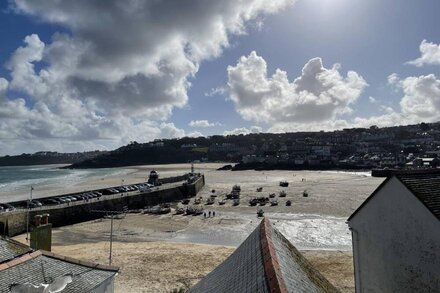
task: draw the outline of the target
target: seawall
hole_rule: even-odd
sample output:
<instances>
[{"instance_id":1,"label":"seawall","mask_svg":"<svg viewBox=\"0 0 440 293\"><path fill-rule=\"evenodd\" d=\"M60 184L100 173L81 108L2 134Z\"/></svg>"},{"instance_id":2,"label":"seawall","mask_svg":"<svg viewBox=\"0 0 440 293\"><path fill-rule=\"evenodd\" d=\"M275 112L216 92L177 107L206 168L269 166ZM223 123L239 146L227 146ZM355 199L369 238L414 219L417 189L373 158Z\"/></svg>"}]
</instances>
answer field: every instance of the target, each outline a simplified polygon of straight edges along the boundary
<instances>
[{"instance_id":1,"label":"seawall","mask_svg":"<svg viewBox=\"0 0 440 293\"><path fill-rule=\"evenodd\" d=\"M136 192L108 195L79 202L74 202L52 206L45 206L29 210L29 222L31 223L35 215L40 214L50 214L49 220L53 227L58 227L100 218L104 215L95 211L122 211L125 206L129 209L138 209L166 202L174 202L186 198L195 196L202 189L205 184L205 179L203 174L192 183L183 182L176 179L186 180L186 175L166 180L166 178L160 180L164 185L153 188L153 191L142 193ZM0 213L0 235L14 236L26 232L27 210L23 209L9 212Z\"/></svg>"}]
</instances>

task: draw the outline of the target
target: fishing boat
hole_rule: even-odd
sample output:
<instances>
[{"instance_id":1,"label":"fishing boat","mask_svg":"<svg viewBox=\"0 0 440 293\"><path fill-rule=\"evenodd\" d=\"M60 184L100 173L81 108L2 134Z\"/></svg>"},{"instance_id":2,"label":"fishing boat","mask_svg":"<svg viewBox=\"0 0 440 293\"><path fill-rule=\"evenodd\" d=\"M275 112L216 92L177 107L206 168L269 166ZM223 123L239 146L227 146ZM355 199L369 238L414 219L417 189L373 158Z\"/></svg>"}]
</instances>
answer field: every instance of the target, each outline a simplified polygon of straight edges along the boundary
<instances>
[{"instance_id":1,"label":"fishing boat","mask_svg":"<svg viewBox=\"0 0 440 293\"><path fill-rule=\"evenodd\" d=\"M286 181L282 181L278 184L282 187L288 187L289 183Z\"/></svg>"},{"instance_id":2,"label":"fishing boat","mask_svg":"<svg viewBox=\"0 0 440 293\"><path fill-rule=\"evenodd\" d=\"M291 206L292 203L291 200L287 200L286 202L286 206Z\"/></svg>"},{"instance_id":3,"label":"fishing boat","mask_svg":"<svg viewBox=\"0 0 440 293\"><path fill-rule=\"evenodd\" d=\"M240 204L240 200L238 199L234 199L233 204L233 206L238 206Z\"/></svg>"},{"instance_id":4,"label":"fishing boat","mask_svg":"<svg viewBox=\"0 0 440 293\"><path fill-rule=\"evenodd\" d=\"M196 205L201 203L201 198L197 198L195 199L194 200L194 204L196 204Z\"/></svg>"},{"instance_id":5,"label":"fishing boat","mask_svg":"<svg viewBox=\"0 0 440 293\"><path fill-rule=\"evenodd\" d=\"M184 199L180 202L185 205L189 204L190 200L191 199Z\"/></svg>"},{"instance_id":6,"label":"fishing boat","mask_svg":"<svg viewBox=\"0 0 440 293\"><path fill-rule=\"evenodd\" d=\"M206 204L206 205L210 205L214 204L215 200L213 197L211 197L207 199Z\"/></svg>"},{"instance_id":7,"label":"fishing boat","mask_svg":"<svg viewBox=\"0 0 440 293\"><path fill-rule=\"evenodd\" d=\"M271 206L277 206L278 205L278 201L276 200L271 200L270 202Z\"/></svg>"},{"instance_id":8,"label":"fishing boat","mask_svg":"<svg viewBox=\"0 0 440 293\"><path fill-rule=\"evenodd\" d=\"M204 212L203 208L198 208L194 209L194 211L193 216L197 216L203 214L203 210Z\"/></svg>"},{"instance_id":9,"label":"fishing boat","mask_svg":"<svg viewBox=\"0 0 440 293\"><path fill-rule=\"evenodd\" d=\"M223 199L222 199L218 202L219 205L223 205L227 202Z\"/></svg>"},{"instance_id":10,"label":"fishing boat","mask_svg":"<svg viewBox=\"0 0 440 293\"><path fill-rule=\"evenodd\" d=\"M195 210L193 207L188 207L186 210L186 215L190 215L194 214Z\"/></svg>"},{"instance_id":11,"label":"fishing boat","mask_svg":"<svg viewBox=\"0 0 440 293\"><path fill-rule=\"evenodd\" d=\"M258 204L258 200L255 198L253 198L249 200L249 205L252 206L256 206Z\"/></svg>"},{"instance_id":12,"label":"fishing boat","mask_svg":"<svg viewBox=\"0 0 440 293\"><path fill-rule=\"evenodd\" d=\"M304 190L303 193L303 197L308 197L308 193L307 190Z\"/></svg>"},{"instance_id":13,"label":"fishing boat","mask_svg":"<svg viewBox=\"0 0 440 293\"><path fill-rule=\"evenodd\" d=\"M176 208L175 213L176 215L180 214L184 214L185 213L185 209L183 208Z\"/></svg>"},{"instance_id":14,"label":"fishing boat","mask_svg":"<svg viewBox=\"0 0 440 293\"><path fill-rule=\"evenodd\" d=\"M259 217L263 217L264 216L264 212L261 208L257 210L257 216Z\"/></svg>"},{"instance_id":15,"label":"fishing boat","mask_svg":"<svg viewBox=\"0 0 440 293\"><path fill-rule=\"evenodd\" d=\"M286 197L286 192L283 190L279 192L279 197Z\"/></svg>"},{"instance_id":16,"label":"fishing boat","mask_svg":"<svg viewBox=\"0 0 440 293\"><path fill-rule=\"evenodd\" d=\"M275 196L275 193L271 193L270 195L269 193L269 198L275 198L276 194Z\"/></svg>"},{"instance_id":17,"label":"fishing boat","mask_svg":"<svg viewBox=\"0 0 440 293\"><path fill-rule=\"evenodd\" d=\"M258 192L262 192L263 188L264 187L259 187L255 190Z\"/></svg>"}]
</instances>

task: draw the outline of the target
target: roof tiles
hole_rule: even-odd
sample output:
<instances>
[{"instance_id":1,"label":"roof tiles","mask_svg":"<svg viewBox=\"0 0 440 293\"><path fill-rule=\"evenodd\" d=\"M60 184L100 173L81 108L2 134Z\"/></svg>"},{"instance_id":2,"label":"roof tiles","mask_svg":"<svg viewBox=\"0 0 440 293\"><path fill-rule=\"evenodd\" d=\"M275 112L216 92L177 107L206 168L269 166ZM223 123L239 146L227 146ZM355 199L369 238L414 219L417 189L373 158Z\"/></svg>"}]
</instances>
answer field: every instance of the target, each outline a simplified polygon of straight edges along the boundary
<instances>
[{"instance_id":1,"label":"roof tiles","mask_svg":"<svg viewBox=\"0 0 440 293\"><path fill-rule=\"evenodd\" d=\"M272 292L276 293L293 292L338 292L338 290L332 285L317 271L312 266L288 240L270 224L270 222L265 217L260 224L236 250L232 255L188 291L188 293L209 292Z\"/></svg>"}]
</instances>

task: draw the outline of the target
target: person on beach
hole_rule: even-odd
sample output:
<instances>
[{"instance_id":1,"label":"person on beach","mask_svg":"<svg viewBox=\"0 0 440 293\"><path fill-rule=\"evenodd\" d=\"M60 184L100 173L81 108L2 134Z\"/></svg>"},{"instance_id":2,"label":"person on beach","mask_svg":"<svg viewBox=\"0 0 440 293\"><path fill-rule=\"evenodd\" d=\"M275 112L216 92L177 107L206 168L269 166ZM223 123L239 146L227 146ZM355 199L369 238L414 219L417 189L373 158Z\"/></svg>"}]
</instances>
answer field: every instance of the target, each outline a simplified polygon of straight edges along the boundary
<instances>
[{"instance_id":1,"label":"person on beach","mask_svg":"<svg viewBox=\"0 0 440 293\"><path fill-rule=\"evenodd\" d=\"M213 217L215 217L215 211L213 211Z\"/></svg>"},{"instance_id":2,"label":"person on beach","mask_svg":"<svg viewBox=\"0 0 440 293\"><path fill-rule=\"evenodd\" d=\"M205 220L206 218L206 212L203 213Z\"/></svg>"},{"instance_id":3,"label":"person on beach","mask_svg":"<svg viewBox=\"0 0 440 293\"><path fill-rule=\"evenodd\" d=\"M209 217L211 217L211 211L208 212Z\"/></svg>"}]
</instances>

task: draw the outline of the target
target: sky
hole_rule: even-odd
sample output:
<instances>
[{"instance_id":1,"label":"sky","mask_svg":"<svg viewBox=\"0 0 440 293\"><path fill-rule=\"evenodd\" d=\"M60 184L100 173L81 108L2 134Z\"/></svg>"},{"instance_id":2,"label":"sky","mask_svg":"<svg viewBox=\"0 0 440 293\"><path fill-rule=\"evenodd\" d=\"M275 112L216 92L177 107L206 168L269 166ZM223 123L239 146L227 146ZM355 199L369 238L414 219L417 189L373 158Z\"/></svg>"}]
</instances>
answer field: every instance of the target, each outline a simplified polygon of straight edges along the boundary
<instances>
[{"instance_id":1,"label":"sky","mask_svg":"<svg viewBox=\"0 0 440 293\"><path fill-rule=\"evenodd\" d=\"M405 1L397 0L222 0L215 1L155 0L0 0L0 155L11 155L46 150L64 152L113 149L133 141L145 142L160 138L238 134L258 132L287 132L309 130L332 130L350 127L388 126L440 121L440 24L438 0Z\"/></svg>"}]
</instances>

